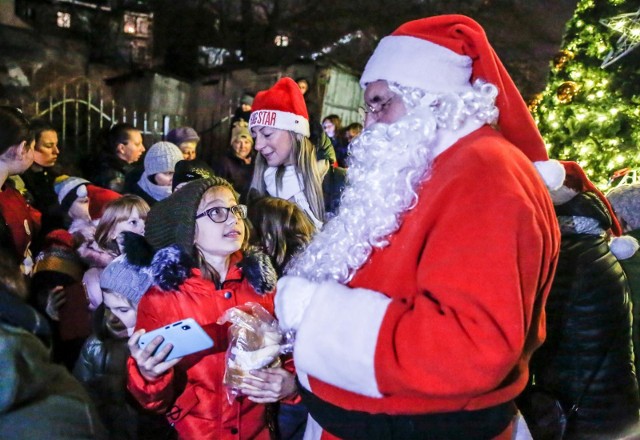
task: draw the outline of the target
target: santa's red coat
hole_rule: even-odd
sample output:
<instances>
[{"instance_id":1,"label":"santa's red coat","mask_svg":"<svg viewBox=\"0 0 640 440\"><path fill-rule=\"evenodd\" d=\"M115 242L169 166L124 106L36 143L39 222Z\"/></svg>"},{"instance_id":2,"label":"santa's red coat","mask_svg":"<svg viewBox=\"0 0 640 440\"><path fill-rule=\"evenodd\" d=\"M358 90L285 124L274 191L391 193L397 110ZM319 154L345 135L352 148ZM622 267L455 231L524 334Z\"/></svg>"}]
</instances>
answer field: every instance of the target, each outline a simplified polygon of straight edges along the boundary
<instances>
[{"instance_id":1,"label":"santa's red coat","mask_svg":"<svg viewBox=\"0 0 640 440\"><path fill-rule=\"evenodd\" d=\"M346 287L331 283L321 284L310 303L298 332L295 350L297 372L307 372L311 390L319 397L344 409L387 414L418 414L486 408L511 400L521 392L528 378L527 363L532 353L545 338L544 305L555 269L560 239L555 213L548 192L530 160L495 130L486 126L460 140L435 159L430 177L418 190L419 200L416 207L407 212L401 227L391 238L389 246L375 251ZM380 297L369 291L384 293Z\"/></svg>"}]
</instances>

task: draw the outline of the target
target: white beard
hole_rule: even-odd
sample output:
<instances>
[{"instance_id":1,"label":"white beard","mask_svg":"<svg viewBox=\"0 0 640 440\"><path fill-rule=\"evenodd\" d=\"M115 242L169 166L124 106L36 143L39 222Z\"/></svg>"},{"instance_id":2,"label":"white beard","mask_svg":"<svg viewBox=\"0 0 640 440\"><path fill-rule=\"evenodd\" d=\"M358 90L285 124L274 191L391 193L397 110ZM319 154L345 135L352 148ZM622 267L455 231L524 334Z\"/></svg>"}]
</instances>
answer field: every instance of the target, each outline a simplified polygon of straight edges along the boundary
<instances>
[{"instance_id":1,"label":"white beard","mask_svg":"<svg viewBox=\"0 0 640 440\"><path fill-rule=\"evenodd\" d=\"M436 119L430 108L419 108L391 125L377 124L366 129L350 145L351 155L347 176L348 184L343 193L339 211L313 239L310 245L292 261L286 271L288 275L302 276L312 281L334 280L346 284L370 256L373 249L385 247L388 243L388 237L400 227L404 213L417 203L416 189L428 176L433 160L433 150L436 145Z\"/></svg>"},{"instance_id":2,"label":"white beard","mask_svg":"<svg viewBox=\"0 0 640 440\"><path fill-rule=\"evenodd\" d=\"M383 248L389 244L388 238L398 230L402 223L405 213L417 204L419 186L429 177L434 158L462 137L489 123L494 123L498 118L498 110L495 106L497 87L477 79L472 89L464 93L435 96L426 94L416 89L394 90L406 94L405 105L408 109L408 114L392 124L376 124L366 129L350 145L351 155L347 176L348 183L342 196L338 214L327 222L305 250L292 260L285 270L286 275L300 276L315 282L333 280L346 284L352 279L356 272L367 260L375 248Z\"/></svg>"}]
</instances>

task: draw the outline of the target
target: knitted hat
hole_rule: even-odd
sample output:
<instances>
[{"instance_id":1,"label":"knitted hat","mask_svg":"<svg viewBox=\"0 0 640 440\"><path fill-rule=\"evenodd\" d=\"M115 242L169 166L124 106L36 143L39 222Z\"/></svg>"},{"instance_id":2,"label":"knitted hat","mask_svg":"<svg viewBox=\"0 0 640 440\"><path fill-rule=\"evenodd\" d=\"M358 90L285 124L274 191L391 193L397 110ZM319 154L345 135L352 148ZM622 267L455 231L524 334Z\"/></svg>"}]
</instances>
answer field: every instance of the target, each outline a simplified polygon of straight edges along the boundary
<instances>
[{"instance_id":1,"label":"knitted hat","mask_svg":"<svg viewBox=\"0 0 640 440\"><path fill-rule=\"evenodd\" d=\"M302 94L298 86L294 80L285 76L277 82L273 87L267 90L259 92L256 96L253 103L249 126L251 128L255 126L267 126L283 130L291 131L310 137L309 118L307 108Z\"/></svg>"},{"instance_id":2,"label":"knitted hat","mask_svg":"<svg viewBox=\"0 0 640 440\"><path fill-rule=\"evenodd\" d=\"M230 143L234 143L237 139L241 138L245 138L248 139L253 145L253 139L247 126L240 124L238 124L234 126L232 130Z\"/></svg>"},{"instance_id":3,"label":"knitted hat","mask_svg":"<svg viewBox=\"0 0 640 440\"><path fill-rule=\"evenodd\" d=\"M229 188L238 197L230 183L226 180L216 176L210 178L194 180L185 185L163 200L156 203L149 212L145 226L145 239L157 250L175 244L181 247L190 254L194 243L197 210L203 195L210 188L214 186L223 186Z\"/></svg>"},{"instance_id":4,"label":"knitted hat","mask_svg":"<svg viewBox=\"0 0 640 440\"><path fill-rule=\"evenodd\" d=\"M382 39L367 64L359 83L364 88L369 83L379 80L383 80L421 89L431 93L457 93L470 90L470 84L479 78L496 86L499 92L495 102L499 112L498 124L504 137L515 145L533 162L549 188L553 189L561 186L564 179L563 168L555 161L549 161L544 142L526 105L515 85L490 44L482 27L469 17L458 15L442 15L411 21L400 26L390 35Z\"/></svg>"},{"instance_id":5,"label":"knitted hat","mask_svg":"<svg viewBox=\"0 0 640 440\"><path fill-rule=\"evenodd\" d=\"M200 138L197 133L193 128L189 127L180 127L172 130L168 133L166 137L166 141L174 144L179 146L182 142L193 141L199 142Z\"/></svg>"},{"instance_id":6,"label":"knitted hat","mask_svg":"<svg viewBox=\"0 0 640 440\"><path fill-rule=\"evenodd\" d=\"M606 196L619 218L625 221L628 226L631 230L640 229L640 183L633 183L635 184L622 185L615 188L608 192Z\"/></svg>"},{"instance_id":7,"label":"knitted hat","mask_svg":"<svg viewBox=\"0 0 640 440\"><path fill-rule=\"evenodd\" d=\"M114 191L97 186L90 184L86 185L90 201L89 206L89 212L92 220L100 219L107 204L111 201L120 198L122 195Z\"/></svg>"},{"instance_id":8,"label":"knitted hat","mask_svg":"<svg viewBox=\"0 0 640 440\"><path fill-rule=\"evenodd\" d=\"M250 95L246 94L242 96L241 100L241 104L248 105L252 105L254 101L254 97L253 97Z\"/></svg>"},{"instance_id":9,"label":"knitted hat","mask_svg":"<svg viewBox=\"0 0 640 440\"><path fill-rule=\"evenodd\" d=\"M179 148L175 144L168 142L158 142L151 146L144 159L144 166L145 172L148 176L152 176L158 173L174 172L175 166L177 162L183 159L183 155Z\"/></svg>"},{"instance_id":10,"label":"knitted hat","mask_svg":"<svg viewBox=\"0 0 640 440\"><path fill-rule=\"evenodd\" d=\"M137 266L130 263L127 259L125 255L121 255L107 265L100 275L100 289L108 290L121 295L130 301L132 305L137 306L143 296L153 283L153 277L149 268Z\"/></svg>"},{"instance_id":11,"label":"knitted hat","mask_svg":"<svg viewBox=\"0 0 640 440\"><path fill-rule=\"evenodd\" d=\"M214 172L207 163L197 159L195 160L181 160L176 164L172 184L172 190L175 191L176 187L182 183L184 183L199 179L212 177L216 174Z\"/></svg>"},{"instance_id":12,"label":"knitted hat","mask_svg":"<svg viewBox=\"0 0 640 440\"><path fill-rule=\"evenodd\" d=\"M58 201L64 212L67 212L76 199L82 197L87 197L88 195L86 184L90 182L82 178L63 175L55 179L54 185L54 189L58 197Z\"/></svg>"},{"instance_id":13,"label":"knitted hat","mask_svg":"<svg viewBox=\"0 0 640 440\"><path fill-rule=\"evenodd\" d=\"M40 278L52 272L58 273L66 275L73 281L80 281L85 271L85 267L74 248L74 241L72 235L65 230L57 229L47 234L44 243L43 249L36 258L33 273L33 278Z\"/></svg>"}]
</instances>

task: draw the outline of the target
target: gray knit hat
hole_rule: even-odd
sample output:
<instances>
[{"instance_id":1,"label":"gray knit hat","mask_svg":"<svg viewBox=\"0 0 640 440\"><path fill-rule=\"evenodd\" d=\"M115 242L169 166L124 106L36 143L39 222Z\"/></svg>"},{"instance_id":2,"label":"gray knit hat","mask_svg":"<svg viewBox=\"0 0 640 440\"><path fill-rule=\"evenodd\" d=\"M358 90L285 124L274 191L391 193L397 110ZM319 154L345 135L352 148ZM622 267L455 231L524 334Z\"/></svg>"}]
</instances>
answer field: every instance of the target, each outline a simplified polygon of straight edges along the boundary
<instances>
[{"instance_id":1,"label":"gray knit hat","mask_svg":"<svg viewBox=\"0 0 640 440\"><path fill-rule=\"evenodd\" d=\"M151 146L144 159L144 168L147 175L150 176L160 173L169 172L173 172L177 162L183 159L183 155L179 148L173 143L161 141Z\"/></svg>"},{"instance_id":2,"label":"gray knit hat","mask_svg":"<svg viewBox=\"0 0 640 440\"><path fill-rule=\"evenodd\" d=\"M640 229L640 183L636 183L632 184L618 186L607 193L606 196L613 208L617 217L625 222L631 230Z\"/></svg>"},{"instance_id":3,"label":"gray knit hat","mask_svg":"<svg viewBox=\"0 0 640 440\"><path fill-rule=\"evenodd\" d=\"M153 283L153 277L150 268L137 266L129 263L125 255L121 255L108 264L102 272L100 276L100 285L101 289L105 289L121 295L130 301L132 305L137 306L145 292L150 288Z\"/></svg>"},{"instance_id":4,"label":"gray knit hat","mask_svg":"<svg viewBox=\"0 0 640 440\"><path fill-rule=\"evenodd\" d=\"M216 176L210 178L194 180L188 183L163 200L156 203L149 212L145 225L145 239L157 250L175 244L181 247L191 255L194 242L197 210L203 195L208 189L214 186L223 186L229 188L238 200L238 195L231 184L226 180Z\"/></svg>"}]
</instances>

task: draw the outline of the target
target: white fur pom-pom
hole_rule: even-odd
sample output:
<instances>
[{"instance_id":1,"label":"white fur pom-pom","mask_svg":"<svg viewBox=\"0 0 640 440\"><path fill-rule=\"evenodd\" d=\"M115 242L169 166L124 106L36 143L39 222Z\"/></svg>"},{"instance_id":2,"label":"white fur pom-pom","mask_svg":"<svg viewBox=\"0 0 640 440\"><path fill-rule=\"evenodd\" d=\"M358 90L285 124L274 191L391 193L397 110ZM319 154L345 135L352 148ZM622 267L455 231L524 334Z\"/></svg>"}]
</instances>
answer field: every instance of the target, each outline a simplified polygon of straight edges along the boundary
<instances>
[{"instance_id":1,"label":"white fur pom-pom","mask_svg":"<svg viewBox=\"0 0 640 440\"><path fill-rule=\"evenodd\" d=\"M611 251L618 260L624 260L629 258L635 254L640 247L638 241L634 238L630 236L622 236L620 237L615 237L609 242L609 246Z\"/></svg>"},{"instance_id":2,"label":"white fur pom-pom","mask_svg":"<svg viewBox=\"0 0 640 440\"><path fill-rule=\"evenodd\" d=\"M561 187L564 182L566 174L565 168L559 161L550 159L546 161L540 161L534 162L534 165L544 181L547 187L551 190L555 190Z\"/></svg>"}]
</instances>

